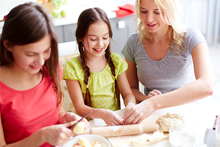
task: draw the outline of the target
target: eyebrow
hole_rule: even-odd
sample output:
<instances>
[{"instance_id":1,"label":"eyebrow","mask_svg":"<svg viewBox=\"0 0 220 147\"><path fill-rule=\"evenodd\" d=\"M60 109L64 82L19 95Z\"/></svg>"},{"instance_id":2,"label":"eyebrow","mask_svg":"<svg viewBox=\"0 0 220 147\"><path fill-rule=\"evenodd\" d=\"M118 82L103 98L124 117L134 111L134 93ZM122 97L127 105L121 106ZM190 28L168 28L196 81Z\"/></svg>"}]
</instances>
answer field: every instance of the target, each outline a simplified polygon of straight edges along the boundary
<instances>
[{"instance_id":1,"label":"eyebrow","mask_svg":"<svg viewBox=\"0 0 220 147\"><path fill-rule=\"evenodd\" d=\"M87 36L96 36L98 35L94 35L90 34ZM107 33L103 35L108 35L110 33Z\"/></svg>"},{"instance_id":2,"label":"eyebrow","mask_svg":"<svg viewBox=\"0 0 220 147\"><path fill-rule=\"evenodd\" d=\"M36 52L30 51L26 51L25 52L30 53L34 53ZM45 49L45 51L49 49L50 48L52 47L50 45L49 47Z\"/></svg>"},{"instance_id":3,"label":"eyebrow","mask_svg":"<svg viewBox=\"0 0 220 147\"><path fill-rule=\"evenodd\" d=\"M142 9L147 10L144 8L140 7L140 9ZM153 9L156 10L160 10L158 9Z\"/></svg>"}]
</instances>

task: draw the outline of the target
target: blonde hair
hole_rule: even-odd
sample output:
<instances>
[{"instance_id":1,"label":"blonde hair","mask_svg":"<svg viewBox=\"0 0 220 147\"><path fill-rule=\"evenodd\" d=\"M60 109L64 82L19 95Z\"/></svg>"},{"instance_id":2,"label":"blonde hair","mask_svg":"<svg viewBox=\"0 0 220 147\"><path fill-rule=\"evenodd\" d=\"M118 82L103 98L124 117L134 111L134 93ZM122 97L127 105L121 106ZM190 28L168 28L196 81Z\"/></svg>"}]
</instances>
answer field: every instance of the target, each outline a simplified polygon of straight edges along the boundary
<instances>
[{"instance_id":1,"label":"blonde hair","mask_svg":"<svg viewBox=\"0 0 220 147\"><path fill-rule=\"evenodd\" d=\"M168 40L172 40L174 44L174 47L171 46L171 50L179 54L183 50L184 46L184 40L183 42L184 35L187 29L184 25L180 23L179 17L180 15L180 11L179 13L180 8L176 0L154 0L155 3L158 8L161 17L165 24L169 25L170 26L167 33L168 39ZM140 1L142 0L136 0L135 7L136 16L135 20L137 21L138 25L138 31L139 39L142 43L143 42L143 38L147 38L145 39L152 41L150 42L154 42L154 38L152 34L148 32L148 31L146 28L145 23L141 21L140 16ZM161 9L163 12L163 17L161 11Z\"/></svg>"}]
</instances>

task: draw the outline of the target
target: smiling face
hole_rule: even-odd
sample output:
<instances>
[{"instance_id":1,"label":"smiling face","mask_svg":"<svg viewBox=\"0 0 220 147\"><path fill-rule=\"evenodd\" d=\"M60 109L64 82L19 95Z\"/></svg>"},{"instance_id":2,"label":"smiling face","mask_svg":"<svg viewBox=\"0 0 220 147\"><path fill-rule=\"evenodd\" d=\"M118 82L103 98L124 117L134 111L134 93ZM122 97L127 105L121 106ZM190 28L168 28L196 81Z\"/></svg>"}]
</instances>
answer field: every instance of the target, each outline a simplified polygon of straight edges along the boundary
<instances>
[{"instance_id":1,"label":"smiling face","mask_svg":"<svg viewBox=\"0 0 220 147\"><path fill-rule=\"evenodd\" d=\"M14 60L14 67L18 69L20 69L27 72L31 74L35 74L39 72L42 67L47 59L49 59L51 51L51 39L50 35L47 35L40 40L34 43L32 43L25 45L15 45L12 47L5 47L12 53Z\"/></svg>"},{"instance_id":2,"label":"smiling face","mask_svg":"<svg viewBox=\"0 0 220 147\"><path fill-rule=\"evenodd\" d=\"M103 21L97 21L89 26L87 34L84 36L82 42L85 49L86 56L89 58L97 57L101 57L105 54L105 50L106 50L109 44L109 29L107 24Z\"/></svg>"},{"instance_id":3,"label":"smiling face","mask_svg":"<svg viewBox=\"0 0 220 147\"><path fill-rule=\"evenodd\" d=\"M140 18L141 20L145 25L148 31L153 34L154 33L158 32L159 30L163 30L168 29L168 25L164 23L160 15L160 13L154 1L155 0L140 0ZM162 13L163 13L162 9L161 12ZM163 17L163 14L162 15Z\"/></svg>"}]
</instances>

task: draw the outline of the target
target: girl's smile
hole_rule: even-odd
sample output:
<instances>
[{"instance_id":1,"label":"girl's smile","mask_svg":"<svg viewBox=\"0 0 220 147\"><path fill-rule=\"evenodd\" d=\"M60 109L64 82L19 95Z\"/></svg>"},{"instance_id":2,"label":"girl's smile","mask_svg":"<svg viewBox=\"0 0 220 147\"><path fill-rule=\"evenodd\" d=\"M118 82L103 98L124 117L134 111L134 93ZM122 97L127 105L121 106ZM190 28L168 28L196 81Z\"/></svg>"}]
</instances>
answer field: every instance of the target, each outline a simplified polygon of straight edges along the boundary
<instances>
[{"instance_id":1,"label":"girl's smile","mask_svg":"<svg viewBox=\"0 0 220 147\"><path fill-rule=\"evenodd\" d=\"M88 30L87 35L86 34L82 41L85 51L87 57L91 59L92 58L99 58L105 55L105 51L109 45L109 32L108 25L103 21L98 21L90 25Z\"/></svg>"}]
</instances>

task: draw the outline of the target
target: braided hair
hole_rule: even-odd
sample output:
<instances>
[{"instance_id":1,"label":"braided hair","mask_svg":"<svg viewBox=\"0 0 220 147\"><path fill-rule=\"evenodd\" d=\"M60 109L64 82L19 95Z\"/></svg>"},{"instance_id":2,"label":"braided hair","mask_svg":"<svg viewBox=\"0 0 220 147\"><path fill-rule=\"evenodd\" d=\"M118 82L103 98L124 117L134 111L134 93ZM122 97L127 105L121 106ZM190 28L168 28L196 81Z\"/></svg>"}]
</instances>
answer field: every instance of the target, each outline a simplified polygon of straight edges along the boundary
<instances>
[{"instance_id":1,"label":"braided hair","mask_svg":"<svg viewBox=\"0 0 220 147\"><path fill-rule=\"evenodd\" d=\"M90 8L83 11L80 15L78 19L76 32L75 33L76 38L80 54L80 58L82 67L84 71L84 82L86 86L85 103L87 105L91 107L92 107L92 105L89 91L88 86L88 81L90 74L90 68L87 66L86 61L84 49L82 41L83 37L87 34L88 29L90 25L98 21L103 21L108 25L109 31L109 36L111 39L113 35L111 27L110 22L105 12L101 9L96 7L97 8ZM109 45L106 50L105 55L106 60L110 67L112 73L115 78L115 92L117 99L118 107L120 110L120 92L117 83L115 70L115 66L111 57L110 44Z\"/></svg>"}]
</instances>

